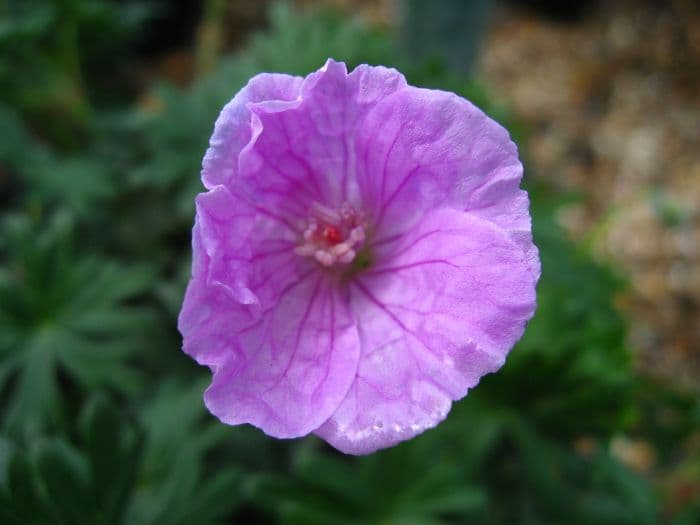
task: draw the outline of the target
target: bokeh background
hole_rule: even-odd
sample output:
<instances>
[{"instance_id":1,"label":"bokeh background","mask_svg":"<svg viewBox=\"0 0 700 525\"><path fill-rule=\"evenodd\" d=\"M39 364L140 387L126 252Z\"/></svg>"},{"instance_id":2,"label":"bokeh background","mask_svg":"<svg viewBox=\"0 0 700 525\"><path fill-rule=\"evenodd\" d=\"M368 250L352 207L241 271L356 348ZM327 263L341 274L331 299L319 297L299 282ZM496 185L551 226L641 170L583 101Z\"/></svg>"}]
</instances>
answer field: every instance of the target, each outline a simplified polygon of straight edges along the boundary
<instances>
[{"instance_id":1,"label":"bokeh background","mask_svg":"<svg viewBox=\"0 0 700 525\"><path fill-rule=\"evenodd\" d=\"M0 524L208 525L213 524L655 524L700 524L700 8L695 0L584 2L468 0L309 0L281 3L252 0L165 1L161 0L1 0L0 11ZM209 373L181 354L176 318L189 272L189 240L200 162L219 109L254 73L271 70L307 75L330 56L353 65L364 62L399 67L413 84L452 90L470 99L510 129L522 152L543 273L538 289L539 310L501 372L490 376L454 408L446 423L409 442L364 458L342 456L315 437L278 442L249 427L226 428L206 412L200 399Z\"/></svg>"}]
</instances>

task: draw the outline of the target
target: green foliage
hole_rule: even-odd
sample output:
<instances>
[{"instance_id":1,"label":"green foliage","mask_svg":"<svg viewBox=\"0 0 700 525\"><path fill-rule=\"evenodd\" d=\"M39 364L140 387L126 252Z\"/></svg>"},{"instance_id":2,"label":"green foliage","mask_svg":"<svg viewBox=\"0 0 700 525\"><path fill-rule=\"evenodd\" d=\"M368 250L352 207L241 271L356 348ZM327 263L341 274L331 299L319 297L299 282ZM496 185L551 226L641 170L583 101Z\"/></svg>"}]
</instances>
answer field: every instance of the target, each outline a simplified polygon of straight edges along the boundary
<instances>
[{"instance_id":1,"label":"green foliage","mask_svg":"<svg viewBox=\"0 0 700 525\"><path fill-rule=\"evenodd\" d=\"M85 131L91 115L91 88L83 71L87 63L100 65L99 70L106 71L109 64L114 65L110 55L126 42L152 11L148 4L138 1L125 1L121 6L107 0L5 0L0 8L0 90L5 102L17 108L41 129L43 133L65 146L76 146L75 135Z\"/></svg>"},{"instance_id":2,"label":"green foliage","mask_svg":"<svg viewBox=\"0 0 700 525\"><path fill-rule=\"evenodd\" d=\"M86 154L78 155L59 155L51 147L32 136L15 111L0 103L0 129L4 130L4 140L0 150L0 159L21 183L24 196L27 200L40 202L49 205L57 204L67 208L77 215L84 216L94 214L97 209L115 195L115 172L98 159Z\"/></svg>"},{"instance_id":3,"label":"green foliage","mask_svg":"<svg viewBox=\"0 0 700 525\"><path fill-rule=\"evenodd\" d=\"M283 524L422 524L449 523L449 518L457 516L474 517L483 514L488 494L473 480L465 479L465 463L442 461L440 451L432 448L439 443L429 439L422 439L414 444L402 445L369 457L350 460L309 448L304 449L296 456L292 476L264 475L252 478L251 490L254 499L262 504L271 498L279 503L273 508Z\"/></svg>"},{"instance_id":4,"label":"green foliage","mask_svg":"<svg viewBox=\"0 0 700 525\"><path fill-rule=\"evenodd\" d=\"M140 423L146 434L145 444L143 449L144 457L138 485L139 489L135 494L127 511L124 523L142 523L150 525L186 525L192 523L208 524L216 522L217 518L228 513L239 503L240 492L238 488L240 475L236 466L218 470L206 467L206 455L226 441L231 430L216 423L202 409L201 401L204 382L198 379L190 387L171 381L164 384L156 391L152 400L139 415Z\"/></svg>"},{"instance_id":5,"label":"green foliage","mask_svg":"<svg viewBox=\"0 0 700 525\"><path fill-rule=\"evenodd\" d=\"M109 399L98 394L90 399L80 415L78 445L64 436L40 440L27 449L6 445L5 481L0 487L0 522L8 524L76 524L114 525L136 523L145 525L212 524L236 507L240 474L233 468L211 474L204 464L204 454L221 441L224 433L210 422L203 424L201 411L197 410L200 401L201 387L186 389L171 386L162 390L144 410L148 424L139 424L125 417Z\"/></svg>"},{"instance_id":6,"label":"green foliage","mask_svg":"<svg viewBox=\"0 0 700 525\"><path fill-rule=\"evenodd\" d=\"M655 497L647 482L618 463L602 448L586 455L575 452L569 444L537 431L529 419L510 407L483 401L481 397L459 402L443 425L416 439L370 456L350 460L312 446L299 451L290 478L276 474L253 477L252 492L256 500L262 502L271 497L280 503L274 508L281 522L287 524L343 524L347 523L390 524L509 523L638 524L655 523L658 510Z\"/></svg>"},{"instance_id":7,"label":"green foliage","mask_svg":"<svg viewBox=\"0 0 700 525\"><path fill-rule=\"evenodd\" d=\"M392 36L331 12L299 14L283 3L273 7L269 30L254 36L245 51L222 59L217 69L185 90L161 80L138 100L118 105L103 98L96 79L105 71L104 57L121 51L150 11L144 2L36 1L2 4L0 71L0 197L8 209L0 217L0 523L149 525L239 523L418 525L463 523L582 524L651 524L667 516L679 525L698 520L697 504L670 508L662 497L674 490L629 470L611 455L610 440L620 434L647 440L658 452L661 474L683 459L678 449L700 428L700 401L686 392L636 376L625 341L625 321L614 306L614 295L625 286L609 269L593 262L586 250L569 242L553 218L561 197L548 195L548 188L531 185L535 235L543 263L536 316L501 372L485 378L439 427L409 442L364 458L344 457L313 437L292 442L271 440L252 428L228 428L207 415L200 399L207 375L180 353L176 319L189 271L189 236L201 159L219 109L255 74L263 70L305 74L319 67L329 56L354 64L379 63L400 68L414 84L452 90L470 98L522 138L515 119L479 85L435 61L421 63L394 46ZM684 483L700 472L697 454L676 474Z\"/></svg>"},{"instance_id":8,"label":"green foliage","mask_svg":"<svg viewBox=\"0 0 700 525\"><path fill-rule=\"evenodd\" d=\"M275 3L270 12L271 32L253 37L249 52L259 71L283 71L291 74L304 75L320 67L328 57L346 61L351 68L362 62L373 64L391 64L396 57L396 50L387 35L372 30L356 19L350 19L332 11L318 12L313 17L294 14L289 5L282 3Z\"/></svg>"},{"instance_id":9,"label":"green foliage","mask_svg":"<svg viewBox=\"0 0 700 525\"><path fill-rule=\"evenodd\" d=\"M612 432L624 428L634 414L631 399L634 380L629 352L625 345L625 323L613 305L613 296L623 285L609 270L593 263L587 254L571 245L554 222L552 212L535 210L534 226L536 243L540 251L543 277L538 286L538 309L523 338L511 355L502 372L486 380L483 393L491 399L498 399L521 412L548 432L566 438L593 432ZM541 209L547 205L540 202Z\"/></svg>"},{"instance_id":10,"label":"green foliage","mask_svg":"<svg viewBox=\"0 0 700 525\"><path fill-rule=\"evenodd\" d=\"M12 433L33 434L44 428L48 422L59 423L62 397L58 387L59 369L86 391L101 385L112 387L126 393L136 393L142 380L141 373L129 365L128 359L142 350L150 314L147 305L128 305L124 302L145 292L153 276L149 268L124 265L88 251L76 251L74 225L66 214L56 214L43 227L25 216L7 216L1 226L1 245L6 257L0 268L0 353L1 361L0 388L14 377L8 402L3 405L3 428Z\"/></svg>"}]
</instances>

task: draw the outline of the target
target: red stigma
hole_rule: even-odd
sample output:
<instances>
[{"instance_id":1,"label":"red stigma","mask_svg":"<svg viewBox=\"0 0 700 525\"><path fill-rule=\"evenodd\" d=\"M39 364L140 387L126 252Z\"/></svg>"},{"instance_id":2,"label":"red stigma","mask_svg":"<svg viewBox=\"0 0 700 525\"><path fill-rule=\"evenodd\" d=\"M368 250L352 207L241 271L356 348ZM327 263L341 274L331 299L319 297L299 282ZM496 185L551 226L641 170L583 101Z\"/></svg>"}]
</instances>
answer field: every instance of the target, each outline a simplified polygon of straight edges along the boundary
<instances>
[{"instance_id":1,"label":"red stigma","mask_svg":"<svg viewBox=\"0 0 700 525\"><path fill-rule=\"evenodd\" d=\"M342 240L341 232L337 227L329 225L323 227L322 235L324 239L327 243L331 245L335 245L339 244Z\"/></svg>"}]
</instances>

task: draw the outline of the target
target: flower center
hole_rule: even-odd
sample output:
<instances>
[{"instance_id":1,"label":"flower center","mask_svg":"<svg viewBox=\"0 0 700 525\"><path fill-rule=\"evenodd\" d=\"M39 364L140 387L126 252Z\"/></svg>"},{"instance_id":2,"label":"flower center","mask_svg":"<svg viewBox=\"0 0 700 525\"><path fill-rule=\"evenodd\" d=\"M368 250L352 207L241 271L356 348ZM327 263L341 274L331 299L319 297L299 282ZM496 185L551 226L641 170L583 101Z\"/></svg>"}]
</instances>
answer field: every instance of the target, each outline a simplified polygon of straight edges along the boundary
<instances>
[{"instance_id":1,"label":"flower center","mask_svg":"<svg viewBox=\"0 0 700 525\"><path fill-rule=\"evenodd\" d=\"M312 257L323 266L328 267L340 264L345 265L350 264L355 258L365 239L365 226L360 215L352 207L347 204L342 205L338 210L330 208L315 202L311 207L308 225L304 232L302 241L295 249L295 253L301 256Z\"/></svg>"}]
</instances>

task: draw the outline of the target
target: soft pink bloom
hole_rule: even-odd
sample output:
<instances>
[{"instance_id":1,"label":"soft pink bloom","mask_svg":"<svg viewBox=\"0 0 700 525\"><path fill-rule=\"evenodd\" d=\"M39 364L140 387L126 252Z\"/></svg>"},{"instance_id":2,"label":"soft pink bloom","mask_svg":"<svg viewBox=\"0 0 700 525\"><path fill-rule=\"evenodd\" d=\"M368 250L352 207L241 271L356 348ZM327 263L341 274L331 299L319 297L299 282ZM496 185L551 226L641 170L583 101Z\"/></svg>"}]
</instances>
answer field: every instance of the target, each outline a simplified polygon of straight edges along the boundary
<instances>
[{"instance_id":1,"label":"soft pink bloom","mask_svg":"<svg viewBox=\"0 0 700 525\"><path fill-rule=\"evenodd\" d=\"M315 433L341 451L363 455L412 437L444 420L453 401L464 397L483 375L498 370L535 310L535 286L540 274L538 254L532 242L527 193L519 188L523 168L507 131L466 100L451 93L409 86L397 70L361 65L348 75L344 64L329 60L323 68L304 78L264 73L255 77L222 109L203 162L202 179L208 192L199 195L193 237L193 268L179 321L186 353L213 371L213 382L204 395L207 408L226 424L249 423L280 439Z\"/></svg>"}]
</instances>

